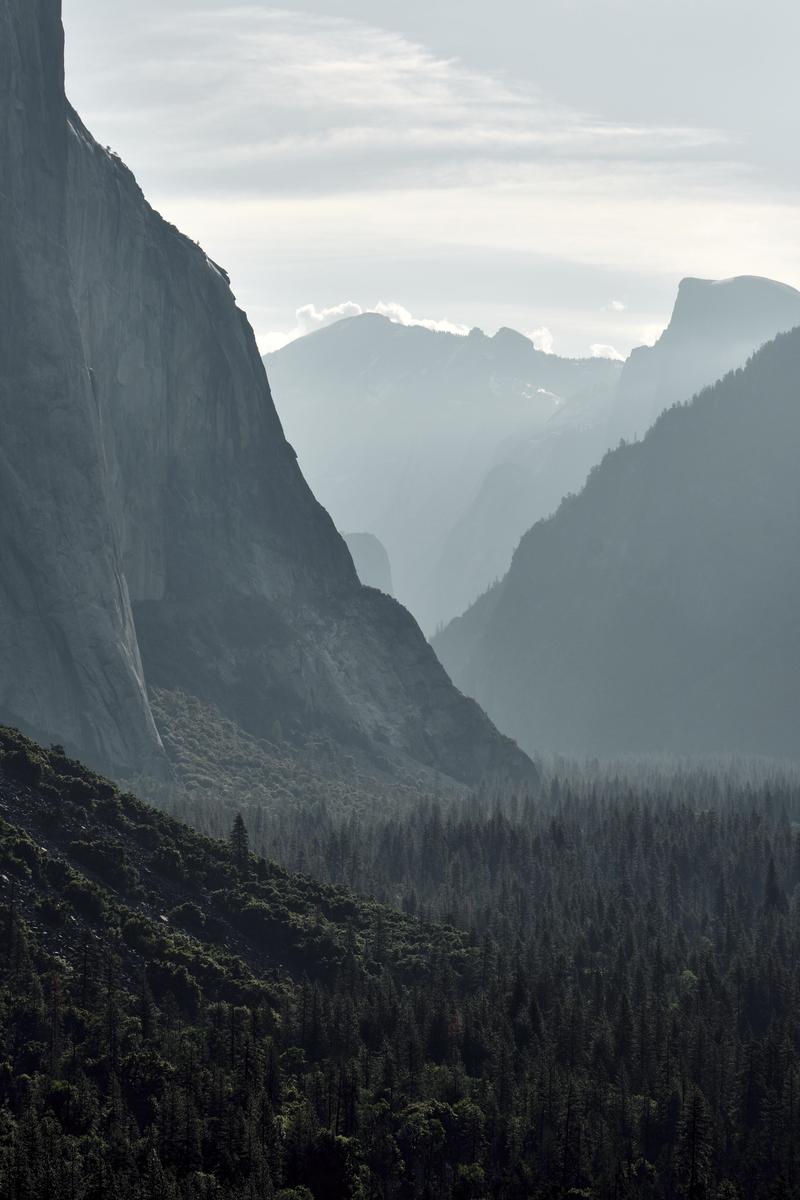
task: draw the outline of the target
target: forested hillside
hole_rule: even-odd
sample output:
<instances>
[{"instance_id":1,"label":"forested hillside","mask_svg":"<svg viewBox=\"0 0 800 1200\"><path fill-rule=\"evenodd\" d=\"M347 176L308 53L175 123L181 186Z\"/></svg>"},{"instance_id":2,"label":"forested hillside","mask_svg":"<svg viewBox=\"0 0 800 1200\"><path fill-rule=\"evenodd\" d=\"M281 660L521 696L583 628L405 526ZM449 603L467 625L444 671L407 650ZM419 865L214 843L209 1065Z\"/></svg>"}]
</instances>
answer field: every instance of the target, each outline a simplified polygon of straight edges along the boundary
<instances>
[{"instance_id":1,"label":"forested hillside","mask_svg":"<svg viewBox=\"0 0 800 1200\"><path fill-rule=\"evenodd\" d=\"M800 330L769 342L744 368L662 415L642 441L618 447L592 472L581 494L567 498L553 517L534 526L521 541L507 576L435 640L436 650L457 685L480 701L499 726L530 750L608 756L624 753L743 753L796 757L800 683L800 482L796 452L800 437Z\"/></svg>"},{"instance_id":2,"label":"forested hillside","mask_svg":"<svg viewBox=\"0 0 800 1200\"><path fill-rule=\"evenodd\" d=\"M12 1200L142 1200L468 1198L634 1197L770 1200L798 1196L797 1127L800 1116L800 1048L795 1017L800 988L798 787L790 777L749 783L701 772L644 780L636 793L625 779L553 777L543 800L421 805L389 819L336 823L320 804L294 827L310 870L376 890L406 913L293 874L248 851L246 826L236 821L229 842L210 842L65 759L5 730L0 735L0 948L0 1194ZM286 855L292 818L266 828L277 854ZM414 914L425 911L462 926L424 923Z\"/></svg>"}]
</instances>

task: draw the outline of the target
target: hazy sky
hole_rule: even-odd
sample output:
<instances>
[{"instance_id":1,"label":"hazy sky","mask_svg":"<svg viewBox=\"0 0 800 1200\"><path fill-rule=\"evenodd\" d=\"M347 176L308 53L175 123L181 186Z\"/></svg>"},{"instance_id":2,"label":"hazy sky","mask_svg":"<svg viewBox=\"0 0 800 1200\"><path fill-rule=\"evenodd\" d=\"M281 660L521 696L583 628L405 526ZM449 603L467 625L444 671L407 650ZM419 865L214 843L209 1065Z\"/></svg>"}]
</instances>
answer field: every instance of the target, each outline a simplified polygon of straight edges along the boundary
<instances>
[{"instance_id":1,"label":"hazy sky","mask_svg":"<svg viewBox=\"0 0 800 1200\"><path fill-rule=\"evenodd\" d=\"M623 352L655 336L668 317L677 282L684 275L766 274L800 286L800 74L796 67L800 5L790 0L547 0L314 0L280 5L189 0L64 0L68 93L97 137L122 155L157 208L223 263L265 349L340 312L384 306L398 317L493 331L503 323L537 336L540 345L566 354Z\"/></svg>"}]
</instances>

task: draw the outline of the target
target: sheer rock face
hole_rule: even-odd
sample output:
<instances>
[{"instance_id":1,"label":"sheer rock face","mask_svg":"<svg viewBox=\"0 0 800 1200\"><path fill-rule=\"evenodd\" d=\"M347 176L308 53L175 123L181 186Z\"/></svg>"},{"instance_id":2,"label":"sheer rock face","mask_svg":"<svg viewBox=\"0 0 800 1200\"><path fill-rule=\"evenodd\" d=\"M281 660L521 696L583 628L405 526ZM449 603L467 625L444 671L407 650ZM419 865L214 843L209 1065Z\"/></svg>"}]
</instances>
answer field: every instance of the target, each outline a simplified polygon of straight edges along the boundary
<instances>
[{"instance_id":1,"label":"sheer rock face","mask_svg":"<svg viewBox=\"0 0 800 1200\"><path fill-rule=\"evenodd\" d=\"M93 760L120 771L157 769L164 756L148 706L144 680L201 694L256 733L267 732L277 717L287 731L328 733L384 764L431 767L470 783L495 770L529 776L533 767L450 683L411 618L388 598L360 587L347 548L308 488L282 432L251 329L236 307L224 272L149 207L127 167L95 142L64 99L60 5L53 0L0 0L0 78L11 86L0 94L0 162L8 166L1 191L0 368L3 578L0 582L0 712L39 735L58 737Z\"/></svg>"},{"instance_id":2,"label":"sheer rock face","mask_svg":"<svg viewBox=\"0 0 800 1200\"><path fill-rule=\"evenodd\" d=\"M676 403L687 402L694 394L745 363L765 342L800 325L800 292L785 284L761 277L741 276L722 280L687 278L681 281L670 322L654 346L635 348L624 366L620 382L618 401L609 444L614 444L618 437L629 439L635 434L642 436L663 410Z\"/></svg>"},{"instance_id":3,"label":"sheer rock face","mask_svg":"<svg viewBox=\"0 0 800 1200\"><path fill-rule=\"evenodd\" d=\"M63 49L59 5L51 0L1 0L0 7L0 454L0 708L3 717L39 734L56 735L101 761L116 765L136 761L152 769L163 754L145 694L136 636L108 498L110 480L103 449L101 410L92 385L71 290L66 231L67 130L63 89Z\"/></svg>"}]
</instances>

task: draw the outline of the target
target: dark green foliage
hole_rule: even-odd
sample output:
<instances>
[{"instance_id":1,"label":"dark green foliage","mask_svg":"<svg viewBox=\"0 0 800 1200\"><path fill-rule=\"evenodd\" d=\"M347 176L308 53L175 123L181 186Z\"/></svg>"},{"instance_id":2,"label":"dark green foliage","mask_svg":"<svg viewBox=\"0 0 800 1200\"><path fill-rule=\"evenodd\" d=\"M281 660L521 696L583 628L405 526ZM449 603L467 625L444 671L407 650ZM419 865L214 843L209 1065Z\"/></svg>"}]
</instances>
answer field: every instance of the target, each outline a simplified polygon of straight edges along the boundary
<instances>
[{"instance_id":1,"label":"dark green foliage","mask_svg":"<svg viewBox=\"0 0 800 1200\"><path fill-rule=\"evenodd\" d=\"M377 778L374 766L346 753L330 739L319 736L307 739L302 745L291 744L274 732L272 742L254 737L209 705L182 692L153 689L150 702L163 740L173 764L178 782L169 786L146 778L133 780L132 788L181 819L189 819L202 808L206 811L208 831L218 838L228 838L236 812L241 812L252 839L262 829L265 815L283 813L295 805L310 807L318 803L347 815L356 810L372 811L376 804L391 806L398 802L412 803L419 795L419 780L415 778L399 784L394 770L388 778Z\"/></svg>"},{"instance_id":2,"label":"dark green foliage","mask_svg":"<svg viewBox=\"0 0 800 1200\"><path fill-rule=\"evenodd\" d=\"M345 880L438 923L431 924L253 857L233 866L230 845L195 834L128 796L102 796L88 774L89 803L64 788L60 825L52 827L39 788L61 788L56 758L45 756L36 787L0 773L0 1195L9 1200L262 1200L634 1200L797 1200L800 1099L800 969L798 788L789 780L766 787L700 773L640 780L635 790L623 778L555 779L542 802L425 804L387 818L339 823L323 812L285 811L262 835L289 860L303 843L309 869L331 881ZM119 853L141 880L141 896L115 887L92 869L99 846L101 867ZM16 734L1 733L0 750L25 748ZM177 855L183 879L161 866Z\"/></svg>"},{"instance_id":3,"label":"dark green foliage","mask_svg":"<svg viewBox=\"0 0 800 1200\"><path fill-rule=\"evenodd\" d=\"M241 813L237 812L230 834L231 856L236 867L242 871L249 865L249 839L247 829Z\"/></svg>"}]
</instances>

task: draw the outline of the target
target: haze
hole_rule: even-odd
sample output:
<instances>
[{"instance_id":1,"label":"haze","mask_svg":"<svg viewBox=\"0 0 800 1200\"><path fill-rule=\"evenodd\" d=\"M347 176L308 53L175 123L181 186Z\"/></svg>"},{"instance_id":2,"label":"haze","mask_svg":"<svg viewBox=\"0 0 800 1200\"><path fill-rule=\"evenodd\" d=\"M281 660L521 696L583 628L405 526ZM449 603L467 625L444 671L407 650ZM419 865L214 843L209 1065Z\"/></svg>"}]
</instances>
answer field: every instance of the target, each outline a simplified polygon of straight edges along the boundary
<instances>
[{"instance_id":1,"label":"haze","mask_svg":"<svg viewBox=\"0 0 800 1200\"><path fill-rule=\"evenodd\" d=\"M228 268L239 302L249 313L264 352L345 312L385 305L402 322L421 320L458 331L511 325L561 354L626 355L637 343L652 342L667 320L678 280L685 275L761 274L800 284L799 167L785 147L798 144L799 85L793 61L800 17L790 0L773 0L754 11L742 2L670 0L539 3L497 0L490 27L478 5L350 1L236 5L204 1L65 0L68 91L94 133L123 156L156 206Z\"/></svg>"}]
</instances>

